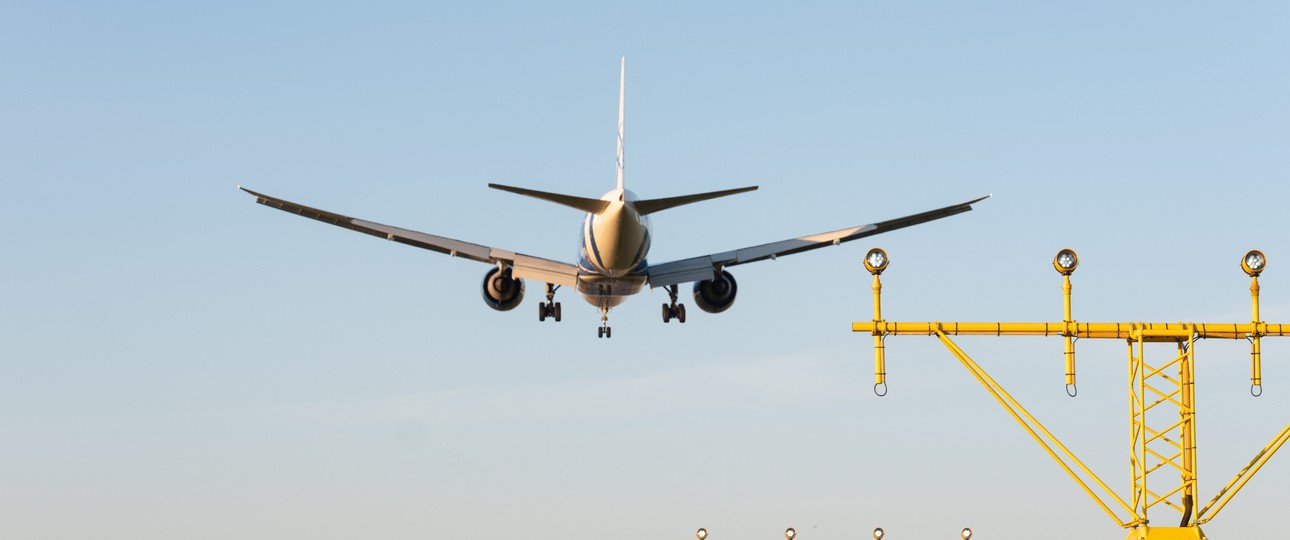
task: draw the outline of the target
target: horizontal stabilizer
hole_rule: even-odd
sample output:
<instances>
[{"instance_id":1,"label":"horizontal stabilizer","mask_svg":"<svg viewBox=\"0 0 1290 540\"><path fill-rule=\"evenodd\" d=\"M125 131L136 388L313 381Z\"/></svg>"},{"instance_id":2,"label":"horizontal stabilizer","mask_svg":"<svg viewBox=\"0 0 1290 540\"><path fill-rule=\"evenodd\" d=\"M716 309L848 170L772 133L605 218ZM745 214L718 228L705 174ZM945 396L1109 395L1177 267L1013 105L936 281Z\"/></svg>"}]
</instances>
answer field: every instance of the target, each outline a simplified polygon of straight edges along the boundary
<instances>
[{"instance_id":1,"label":"horizontal stabilizer","mask_svg":"<svg viewBox=\"0 0 1290 540\"><path fill-rule=\"evenodd\" d=\"M605 209L609 203L605 200L585 198L515 187L491 183L487 187L544 200L578 209L590 213L599 213Z\"/></svg>"},{"instance_id":2,"label":"horizontal stabilizer","mask_svg":"<svg viewBox=\"0 0 1290 540\"><path fill-rule=\"evenodd\" d=\"M741 188L681 196L634 201L633 205L640 215L646 215L675 207L692 203L726 196L756 190L759 186L750 186Z\"/></svg>"}]
</instances>

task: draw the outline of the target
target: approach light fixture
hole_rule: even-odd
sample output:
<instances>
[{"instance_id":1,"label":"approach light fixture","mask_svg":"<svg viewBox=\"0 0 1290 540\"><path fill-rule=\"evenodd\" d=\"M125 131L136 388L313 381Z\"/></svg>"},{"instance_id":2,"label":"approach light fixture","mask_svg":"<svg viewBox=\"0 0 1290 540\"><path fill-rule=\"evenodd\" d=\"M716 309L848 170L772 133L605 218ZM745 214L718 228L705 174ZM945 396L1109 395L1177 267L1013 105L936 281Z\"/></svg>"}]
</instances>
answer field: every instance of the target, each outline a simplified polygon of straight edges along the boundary
<instances>
[{"instance_id":1,"label":"approach light fixture","mask_svg":"<svg viewBox=\"0 0 1290 540\"><path fill-rule=\"evenodd\" d=\"M1267 262L1264 254L1258 250L1251 250L1243 257L1241 265L1243 270L1251 277L1257 277L1266 267Z\"/></svg>"},{"instance_id":2,"label":"approach light fixture","mask_svg":"<svg viewBox=\"0 0 1290 540\"><path fill-rule=\"evenodd\" d=\"M706 528L699 528L696 532L696 537L700 540L705 540L708 535Z\"/></svg>"},{"instance_id":3,"label":"approach light fixture","mask_svg":"<svg viewBox=\"0 0 1290 540\"><path fill-rule=\"evenodd\" d=\"M1059 251L1053 261L1053 265L1056 270L1063 275L1068 276L1076 269L1079 263L1077 255L1073 250L1067 248Z\"/></svg>"},{"instance_id":4,"label":"approach light fixture","mask_svg":"<svg viewBox=\"0 0 1290 540\"><path fill-rule=\"evenodd\" d=\"M875 540L881 540L885 534L884 530L880 527L874 529L872 535Z\"/></svg>"},{"instance_id":5,"label":"approach light fixture","mask_svg":"<svg viewBox=\"0 0 1290 540\"><path fill-rule=\"evenodd\" d=\"M874 248L869 250L864 259L865 268L871 273L875 275L881 274L885 269L889 262L888 254L882 248Z\"/></svg>"},{"instance_id":6,"label":"approach light fixture","mask_svg":"<svg viewBox=\"0 0 1290 540\"><path fill-rule=\"evenodd\" d=\"M961 536L963 540L969 540L972 536L972 529L964 527L961 531Z\"/></svg>"},{"instance_id":7,"label":"approach light fixture","mask_svg":"<svg viewBox=\"0 0 1290 540\"><path fill-rule=\"evenodd\" d=\"M790 527L784 533L785 538L788 540L792 540L796 537L796 532L794 528Z\"/></svg>"}]
</instances>

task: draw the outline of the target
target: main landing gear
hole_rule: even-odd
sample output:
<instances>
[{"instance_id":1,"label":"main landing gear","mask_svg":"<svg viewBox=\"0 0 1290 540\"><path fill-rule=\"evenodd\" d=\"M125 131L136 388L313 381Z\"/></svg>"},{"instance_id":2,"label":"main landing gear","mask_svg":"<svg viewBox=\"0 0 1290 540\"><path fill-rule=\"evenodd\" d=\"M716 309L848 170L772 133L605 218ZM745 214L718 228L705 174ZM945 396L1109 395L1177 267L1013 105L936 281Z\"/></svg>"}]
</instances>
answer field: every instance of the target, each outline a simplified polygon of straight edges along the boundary
<instances>
[{"instance_id":1,"label":"main landing gear","mask_svg":"<svg viewBox=\"0 0 1290 540\"><path fill-rule=\"evenodd\" d=\"M607 315L609 310L607 306L601 306L601 326L598 330L598 338L612 338L611 329L607 323Z\"/></svg>"},{"instance_id":2,"label":"main landing gear","mask_svg":"<svg viewBox=\"0 0 1290 540\"><path fill-rule=\"evenodd\" d=\"M675 319L680 323L685 323L686 319L685 305L677 303L678 295L678 285L673 284L667 287L668 292L670 299L670 304L662 304L662 318L664 323L668 323L671 319Z\"/></svg>"},{"instance_id":3,"label":"main landing gear","mask_svg":"<svg viewBox=\"0 0 1290 540\"><path fill-rule=\"evenodd\" d=\"M554 302L554 293L560 286L548 283L546 286L546 294L547 302L539 302L539 321L545 321L547 317L552 317L557 322L561 321L561 304L558 302Z\"/></svg>"}]
</instances>

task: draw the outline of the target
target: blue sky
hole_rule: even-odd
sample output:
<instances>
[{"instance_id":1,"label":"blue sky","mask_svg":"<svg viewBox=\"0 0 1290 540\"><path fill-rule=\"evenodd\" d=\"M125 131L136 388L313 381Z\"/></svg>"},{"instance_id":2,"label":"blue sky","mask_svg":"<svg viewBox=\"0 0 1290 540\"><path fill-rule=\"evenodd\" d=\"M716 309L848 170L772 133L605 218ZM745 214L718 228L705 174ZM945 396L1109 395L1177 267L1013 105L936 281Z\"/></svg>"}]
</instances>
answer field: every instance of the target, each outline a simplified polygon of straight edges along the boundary
<instances>
[{"instance_id":1,"label":"blue sky","mask_svg":"<svg viewBox=\"0 0 1290 540\"><path fill-rule=\"evenodd\" d=\"M686 538L703 525L713 538L773 538L795 525L802 540L863 537L880 525L895 538L949 538L967 524L983 538L1122 536L931 338L889 338L890 396L873 397L871 341L848 330L872 309L861 254L875 244L892 254L883 301L889 320L1060 320L1060 280L1048 264L1062 246L1079 251L1074 314L1079 321L1247 321L1249 280L1236 267L1246 249L1264 249L1263 319L1290 320L1289 248L1282 233L1290 163L1289 7L1282 2L894 3L450 3L230 2L216 4L15 2L0 7L0 246L0 411L0 536L7 538ZM652 261L659 262L895 217L994 193L968 215L839 247L734 269L741 295L721 316L692 311L685 326L658 322L662 292L635 297L612 313L613 340L596 340L597 311L565 293L563 323L536 322L537 283L519 310L496 314L478 299L485 266L391 244L257 207L236 185L363 218L557 259L575 257L578 213L484 188L491 181L594 197L613 186L618 57L627 56L627 187L648 198L759 183L760 191L655 215ZM1063 395L1060 340L975 338L960 342L1120 492L1128 490L1123 344L1080 341L1080 398ZM1248 348L1241 342L1199 344L1201 493L1207 499L1290 419L1290 345L1265 341L1265 396L1248 397ZM1281 455L1206 530L1214 538L1267 535L1290 473Z\"/></svg>"}]
</instances>

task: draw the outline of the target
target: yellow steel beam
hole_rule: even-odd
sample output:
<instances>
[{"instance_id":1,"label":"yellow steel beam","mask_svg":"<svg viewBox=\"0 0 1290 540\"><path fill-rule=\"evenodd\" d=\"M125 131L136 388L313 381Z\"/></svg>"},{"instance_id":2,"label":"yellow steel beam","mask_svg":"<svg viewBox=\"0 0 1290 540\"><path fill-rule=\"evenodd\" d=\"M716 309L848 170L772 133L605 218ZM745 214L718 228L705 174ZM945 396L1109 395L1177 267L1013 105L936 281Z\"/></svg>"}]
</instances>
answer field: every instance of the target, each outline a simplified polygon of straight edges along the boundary
<instances>
[{"instance_id":1,"label":"yellow steel beam","mask_svg":"<svg viewBox=\"0 0 1290 540\"><path fill-rule=\"evenodd\" d=\"M1198 514L1196 524L1202 524L1213 519L1219 512L1254 475L1290 438L1290 424L1288 424L1273 440L1258 453L1250 463L1237 474ZM1213 508L1213 514L1208 514L1209 508Z\"/></svg>"},{"instance_id":2,"label":"yellow steel beam","mask_svg":"<svg viewBox=\"0 0 1290 540\"><path fill-rule=\"evenodd\" d=\"M955 336L979 335L1000 336L1010 335L1061 336L1066 334L1083 339L1136 339L1137 333L1141 333L1147 342L1160 341L1176 341L1187 337L1186 331L1194 331L1195 337L1203 339L1245 339L1252 336L1290 336L1290 324L1243 323L1086 323L1042 322L1038 323L1004 322L894 322L878 320L851 323L853 332L869 333L875 335L934 335L939 332Z\"/></svg>"}]
</instances>

